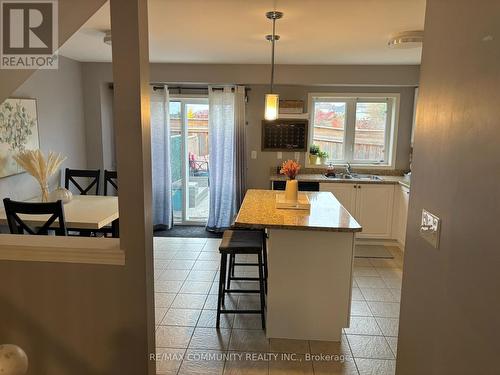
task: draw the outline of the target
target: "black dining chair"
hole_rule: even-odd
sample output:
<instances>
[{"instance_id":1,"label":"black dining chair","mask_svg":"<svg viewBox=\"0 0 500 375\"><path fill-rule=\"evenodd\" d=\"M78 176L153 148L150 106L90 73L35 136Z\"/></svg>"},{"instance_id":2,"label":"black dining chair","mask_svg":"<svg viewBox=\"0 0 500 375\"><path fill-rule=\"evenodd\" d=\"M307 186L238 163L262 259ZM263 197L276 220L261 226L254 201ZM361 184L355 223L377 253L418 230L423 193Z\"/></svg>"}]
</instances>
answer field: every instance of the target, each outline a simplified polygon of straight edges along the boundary
<instances>
[{"instance_id":1,"label":"black dining chair","mask_svg":"<svg viewBox=\"0 0 500 375\"><path fill-rule=\"evenodd\" d=\"M104 170L104 195L107 196L108 194L108 184L112 186L116 192L118 189L117 172L115 171Z\"/></svg>"},{"instance_id":2,"label":"black dining chair","mask_svg":"<svg viewBox=\"0 0 500 375\"><path fill-rule=\"evenodd\" d=\"M95 195L99 195L99 188L100 170L81 170L65 168L65 188L69 190L70 182L78 189L81 195L87 195L95 186ZM84 178L88 180L88 185L84 188L80 183L75 180L75 178Z\"/></svg>"},{"instance_id":3,"label":"black dining chair","mask_svg":"<svg viewBox=\"0 0 500 375\"><path fill-rule=\"evenodd\" d=\"M13 201L6 197L3 201L10 232L14 234L48 235L49 230L54 230L57 236L67 236L67 230L64 215L63 203L60 199L56 202L38 203ZM18 215L51 215L43 225L35 227L28 225L29 224Z\"/></svg>"}]
</instances>

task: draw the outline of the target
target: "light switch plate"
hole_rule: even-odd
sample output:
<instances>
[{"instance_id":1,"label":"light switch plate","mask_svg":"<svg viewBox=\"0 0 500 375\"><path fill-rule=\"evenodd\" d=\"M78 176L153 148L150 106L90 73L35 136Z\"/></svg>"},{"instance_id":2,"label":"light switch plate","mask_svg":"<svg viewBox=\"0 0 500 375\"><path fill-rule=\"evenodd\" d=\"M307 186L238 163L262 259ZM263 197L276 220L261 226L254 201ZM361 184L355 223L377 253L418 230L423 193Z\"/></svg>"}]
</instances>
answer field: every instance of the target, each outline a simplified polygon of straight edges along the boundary
<instances>
[{"instance_id":1,"label":"light switch plate","mask_svg":"<svg viewBox=\"0 0 500 375\"><path fill-rule=\"evenodd\" d=\"M257 159L257 151L253 150L251 152L251 159Z\"/></svg>"},{"instance_id":2,"label":"light switch plate","mask_svg":"<svg viewBox=\"0 0 500 375\"><path fill-rule=\"evenodd\" d=\"M282 152L277 152L277 159L280 160L283 158Z\"/></svg>"},{"instance_id":3,"label":"light switch plate","mask_svg":"<svg viewBox=\"0 0 500 375\"><path fill-rule=\"evenodd\" d=\"M422 211L422 215L420 231L420 236L424 238L428 242L435 248L439 248L439 244L441 225L441 219L424 209Z\"/></svg>"}]
</instances>

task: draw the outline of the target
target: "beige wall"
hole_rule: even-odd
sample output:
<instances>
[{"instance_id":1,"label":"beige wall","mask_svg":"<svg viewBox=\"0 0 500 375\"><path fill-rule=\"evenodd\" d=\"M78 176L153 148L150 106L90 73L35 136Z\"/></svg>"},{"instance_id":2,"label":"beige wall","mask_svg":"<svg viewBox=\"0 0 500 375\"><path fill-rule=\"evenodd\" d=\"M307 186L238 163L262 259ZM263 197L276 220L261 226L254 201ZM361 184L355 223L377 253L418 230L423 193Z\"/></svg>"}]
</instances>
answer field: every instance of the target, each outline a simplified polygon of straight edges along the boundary
<instances>
[{"instance_id":1,"label":"beige wall","mask_svg":"<svg viewBox=\"0 0 500 375\"><path fill-rule=\"evenodd\" d=\"M285 98L307 100L307 93L323 91L332 92L396 92L401 94L401 101L396 168L407 169L409 165L409 150L413 105L414 87L418 86L419 66L305 66L279 65L276 70L277 89ZM151 82L206 84L240 83L251 88L247 110L248 127L247 135L248 187L268 188L268 171L271 166L277 165L276 153L260 153L260 126L263 115L263 97L268 87L269 73L269 66L263 65L174 64L151 64ZM106 164L106 155L113 146L102 109L103 96L108 83L112 81L111 65L106 63L83 63L85 111L87 130L88 167L104 168ZM250 160L250 150L258 150L258 160ZM285 153L283 157L291 157L294 155Z\"/></svg>"},{"instance_id":2,"label":"beige wall","mask_svg":"<svg viewBox=\"0 0 500 375\"><path fill-rule=\"evenodd\" d=\"M58 40L60 46L81 27L107 0L58 0ZM0 69L0 102L9 97L12 93L15 90L35 72L34 70L12 70Z\"/></svg>"},{"instance_id":3,"label":"beige wall","mask_svg":"<svg viewBox=\"0 0 500 375\"><path fill-rule=\"evenodd\" d=\"M11 95L11 97L28 98L37 99L38 126L40 146L41 150L46 153L50 151L59 152L67 158L62 167L79 168L85 168L87 164L85 139L86 135L84 116L82 88L82 67L81 63L62 57L60 57L58 70L40 70L36 72ZM15 200L24 200L39 195L39 187L34 178L26 173L0 178L0 198L9 197ZM51 179L50 186L57 186L60 182L60 175L58 174Z\"/></svg>"},{"instance_id":4,"label":"beige wall","mask_svg":"<svg viewBox=\"0 0 500 375\"><path fill-rule=\"evenodd\" d=\"M119 243L126 253L126 265L121 267L62 263L0 261L0 343L17 344L25 350L29 358L28 375L113 375L118 374L137 375L154 374L154 364L147 355L154 350L152 232L149 211L151 204L148 98L147 0L111 0L113 30L117 36L113 41L114 48L118 50L119 63L115 64L115 81L120 88L115 102L121 122L114 128L120 131L118 153L122 168L119 172L124 183L120 189L120 226L123 232ZM43 86L36 86L37 91L43 89L54 96L50 109L55 120L65 102L55 91L59 86L50 85L51 80L47 79ZM75 14L79 9L77 2L73 1ZM68 79L68 91L74 82ZM75 15L69 15L67 19L74 19ZM101 242L107 239L94 239ZM65 126L63 121L59 127Z\"/></svg>"},{"instance_id":5,"label":"beige wall","mask_svg":"<svg viewBox=\"0 0 500 375\"><path fill-rule=\"evenodd\" d=\"M500 278L498 272L500 261L499 231L500 205L499 187L500 181L500 63L500 1L440 0L428 0L425 27L425 34L416 132L412 183L403 280L397 371L398 375L451 375L468 374L487 375L499 373L498 355ZM434 249L417 235L423 207L442 218L441 244L439 249Z\"/></svg>"},{"instance_id":6,"label":"beige wall","mask_svg":"<svg viewBox=\"0 0 500 375\"><path fill-rule=\"evenodd\" d=\"M402 170L409 169L410 144L413 110L414 87L387 87L379 86L375 87L345 86L308 86L286 85L277 85L274 90L280 94L280 99L303 99L307 107L308 93L312 92L353 93L400 93L400 107L398 123L398 132L395 168ZM271 167L279 165L285 160L294 158L294 152L283 152L281 160L277 160L277 152L261 152L261 123L264 112L264 95L269 89L269 85L250 85L251 90L248 94L249 99L247 105L247 120L248 124L246 129L247 163L248 168L247 183L247 188L266 188L270 187L269 178L269 172ZM306 153L300 153L300 163L305 166ZM257 151L257 159L250 159L252 149Z\"/></svg>"}]
</instances>

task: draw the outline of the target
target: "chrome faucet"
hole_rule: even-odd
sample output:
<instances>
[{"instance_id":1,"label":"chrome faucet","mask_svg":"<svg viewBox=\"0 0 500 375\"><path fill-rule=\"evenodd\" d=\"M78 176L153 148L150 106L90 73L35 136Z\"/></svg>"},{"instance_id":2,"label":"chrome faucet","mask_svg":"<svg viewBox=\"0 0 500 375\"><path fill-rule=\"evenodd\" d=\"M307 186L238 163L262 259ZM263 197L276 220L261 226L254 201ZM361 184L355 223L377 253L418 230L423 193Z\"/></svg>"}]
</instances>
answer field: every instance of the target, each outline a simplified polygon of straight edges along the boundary
<instances>
[{"instance_id":1,"label":"chrome faucet","mask_svg":"<svg viewBox=\"0 0 500 375\"><path fill-rule=\"evenodd\" d=\"M352 169L350 163L347 163L347 165L345 169L347 175L351 175L352 173Z\"/></svg>"}]
</instances>

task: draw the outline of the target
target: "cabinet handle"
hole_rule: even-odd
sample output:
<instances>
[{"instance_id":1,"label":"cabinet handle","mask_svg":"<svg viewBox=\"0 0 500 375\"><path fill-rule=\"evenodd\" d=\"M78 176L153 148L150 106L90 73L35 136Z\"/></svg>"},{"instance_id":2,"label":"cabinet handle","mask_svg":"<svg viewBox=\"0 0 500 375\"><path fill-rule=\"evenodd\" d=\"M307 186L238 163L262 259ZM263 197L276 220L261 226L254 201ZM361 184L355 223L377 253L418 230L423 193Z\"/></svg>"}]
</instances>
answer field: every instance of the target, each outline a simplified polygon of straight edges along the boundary
<instances>
[{"instance_id":1,"label":"cabinet handle","mask_svg":"<svg viewBox=\"0 0 500 375\"><path fill-rule=\"evenodd\" d=\"M361 189L361 185L358 185L358 188Z\"/></svg>"}]
</instances>

